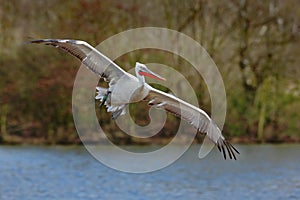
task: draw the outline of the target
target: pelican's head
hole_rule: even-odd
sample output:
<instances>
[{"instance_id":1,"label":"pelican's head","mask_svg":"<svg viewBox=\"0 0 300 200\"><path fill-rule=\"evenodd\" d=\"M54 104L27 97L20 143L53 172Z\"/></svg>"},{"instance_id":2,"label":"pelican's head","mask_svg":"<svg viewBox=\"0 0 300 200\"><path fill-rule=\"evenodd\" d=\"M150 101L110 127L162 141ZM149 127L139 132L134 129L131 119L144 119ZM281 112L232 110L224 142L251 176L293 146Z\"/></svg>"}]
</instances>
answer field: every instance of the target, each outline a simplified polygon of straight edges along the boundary
<instances>
[{"instance_id":1,"label":"pelican's head","mask_svg":"<svg viewBox=\"0 0 300 200\"><path fill-rule=\"evenodd\" d=\"M145 82L144 76L149 76L147 77L153 78L159 80L163 80L165 81L166 79L160 76L149 70L146 66L147 65L141 64L143 63L136 62L135 69L136 75L139 80L143 82Z\"/></svg>"}]
</instances>

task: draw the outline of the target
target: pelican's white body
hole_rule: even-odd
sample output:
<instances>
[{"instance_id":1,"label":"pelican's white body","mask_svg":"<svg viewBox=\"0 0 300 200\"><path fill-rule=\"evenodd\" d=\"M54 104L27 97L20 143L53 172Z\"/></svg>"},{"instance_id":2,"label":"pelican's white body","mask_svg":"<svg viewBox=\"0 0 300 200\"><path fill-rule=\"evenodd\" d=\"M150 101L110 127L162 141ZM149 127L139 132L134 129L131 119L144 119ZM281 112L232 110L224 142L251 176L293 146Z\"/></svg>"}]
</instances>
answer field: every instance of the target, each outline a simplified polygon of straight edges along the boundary
<instances>
[{"instance_id":1,"label":"pelican's white body","mask_svg":"<svg viewBox=\"0 0 300 200\"><path fill-rule=\"evenodd\" d=\"M207 134L211 141L218 145L219 150L223 152L224 158L226 159L225 147L227 150L229 157L236 159L234 152L238 152L231 144L226 141L220 130L217 126L204 111L176 97L153 88L146 83L144 76L149 76L163 81L163 78L152 72L143 64L137 62L135 67L136 77L126 72L103 54L84 41L55 39L44 39L40 40L33 40L32 43L43 43L47 45L51 45L64 50L76 57L79 58L84 65L105 80L109 81L109 87L108 89L97 87L97 94L96 98L105 103L108 112L112 112L114 118L125 113L125 108L129 103L138 102L144 100L148 101L150 106L166 110L178 116L187 121L199 131Z\"/></svg>"},{"instance_id":2,"label":"pelican's white body","mask_svg":"<svg viewBox=\"0 0 300 200\"><path fill-rule=\"evenodd\" d=\"M130 74L128 74L123 76L113 85L115 86L108 88L111 92L111 100L110 104L113 106L114 105L119 105L128 104L130 103L142 101L148 95L151 88L147 83L141 84L138 79L134 76Z\"/></svg>"}]
</instances>

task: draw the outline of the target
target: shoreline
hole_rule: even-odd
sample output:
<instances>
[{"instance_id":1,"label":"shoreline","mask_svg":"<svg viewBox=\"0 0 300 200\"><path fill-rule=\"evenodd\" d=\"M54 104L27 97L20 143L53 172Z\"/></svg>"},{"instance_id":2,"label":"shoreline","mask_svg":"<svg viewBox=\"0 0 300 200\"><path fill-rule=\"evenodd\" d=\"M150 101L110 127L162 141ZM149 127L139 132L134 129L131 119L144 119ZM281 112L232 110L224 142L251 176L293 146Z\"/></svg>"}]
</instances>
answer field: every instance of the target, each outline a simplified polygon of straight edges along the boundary
<instances>
[{"instance_id":1,"label":"shoreline","mask_svg":"<svg viewBox=\"0 0 300 200\"><path fill-rule=\"evenodd\" d=\"M16 136L9 136L0 142L0 145L27 145L56 146L54 145L70 146L74 145L83 146L83 144L79 137L75 138L72 140L47 140L44 138L27 138ZM233 137L228 140L232 144L300 144L300 138L285 136L285 137L274 139L275 138L269 139L265 139L264 141L260 141L256 138L244 137ZM147 138L139 139L141 138L120 139L111 143L118 145L122 145L126 146L135 145L141 146L148 145L165 145L169 143L174 137L168 138ZM192 144L201 144L202 140L195 138ZM97 142L93 141L90 141L89 144L105 144L104 141ZM183 144L179 141L175 141L176 144Z\"/></svg>"}]
</instances>

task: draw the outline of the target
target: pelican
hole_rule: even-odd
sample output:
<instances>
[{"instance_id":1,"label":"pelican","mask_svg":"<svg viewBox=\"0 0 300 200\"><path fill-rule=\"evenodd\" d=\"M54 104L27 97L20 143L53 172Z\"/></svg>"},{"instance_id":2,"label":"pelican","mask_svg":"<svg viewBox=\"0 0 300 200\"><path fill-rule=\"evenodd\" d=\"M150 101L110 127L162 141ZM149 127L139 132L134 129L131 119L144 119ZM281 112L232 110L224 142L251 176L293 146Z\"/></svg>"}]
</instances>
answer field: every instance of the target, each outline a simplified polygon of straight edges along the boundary
<instances>
[{"instance_id":1,"label":"pelican","mask_svg":"<svg viewBox=\"0 0 300 200\"><path fill-rule=\"evenodd\" d=\"M130 103L142 101L147 101L149 106L153 106L158 109L163 109L187 121L198 131L207 135L210 140L215 144L223 155L225 160L228 154L230 159L236 159L235 153L239 154L238 150L231 145L225 138L218 127L205 111L182 100L176 97L171 94L165 93L152 87L144 81L146 76L160 80L165 80L164 78L148 69L146 65L136 62L135 69L136 76L129 74L111 60L85 41L66 39L41 39L29 41L32 43L39 43L53 46L57 48L61 49L78 58L86 67L109 83L109 88L96 87L97 93L96 99L100 100L101 104L107 105L107 112L112 112L112 118L115 119L119 116L125 114L126 106Z\"/></svg>"}]
</instances>

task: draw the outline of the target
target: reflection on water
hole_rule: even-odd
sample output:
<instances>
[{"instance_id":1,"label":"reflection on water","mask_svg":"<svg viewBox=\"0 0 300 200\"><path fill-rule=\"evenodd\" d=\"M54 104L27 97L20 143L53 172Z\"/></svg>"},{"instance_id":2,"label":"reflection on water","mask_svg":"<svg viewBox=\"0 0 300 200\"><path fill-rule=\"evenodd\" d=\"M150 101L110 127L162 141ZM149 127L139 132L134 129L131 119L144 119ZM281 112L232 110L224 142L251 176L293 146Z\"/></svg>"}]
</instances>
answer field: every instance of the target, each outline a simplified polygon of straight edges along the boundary
<instances>
[{"instance_id":1,"label":"reflection on water","mask_svg":"<svg viewBox=\"0 0 300 200\"><path fill-rule=\"evenodd\" d=\"M192 146L180 159L170 166L162 170L146 174L129 174L116 171L106 167L93 158L83 147L28 147L4 146L0 147L0 199L221 199L243 199L300 199L300 145L244 145L237 146L241 153L238 161L223 160L222 155L214 151L201 161L197 157L200 146ZM130 147L134 148L141 148L142 152L152 147ZM109 153L109 149L101 148L101 150Z\"/></svg>"}]
</instances>

